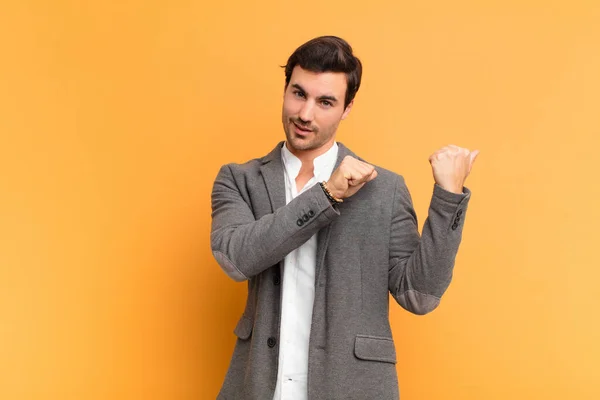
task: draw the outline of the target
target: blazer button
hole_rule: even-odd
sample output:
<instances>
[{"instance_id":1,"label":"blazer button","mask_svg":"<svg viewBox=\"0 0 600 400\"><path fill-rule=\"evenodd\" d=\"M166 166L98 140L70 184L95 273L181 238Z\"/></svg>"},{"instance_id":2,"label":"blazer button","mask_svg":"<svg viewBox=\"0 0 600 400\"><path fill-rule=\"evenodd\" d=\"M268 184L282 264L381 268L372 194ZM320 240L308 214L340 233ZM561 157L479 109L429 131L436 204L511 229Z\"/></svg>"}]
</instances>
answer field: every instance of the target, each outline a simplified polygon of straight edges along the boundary
<instances>
[{"instance_id":1,"label":"blazer button","mask_svg":"<svg viewBox=\"0 0 600 400\"><path fill-rule=\"evenodd\" d=\"M308 222L309 220L309 216L306 214L304 214L303 219L304 222Z\"/></svg>"},{"instance_id":2,"label":"blazer button","mask_svg":"<svg viewBox=\"0 0 600 400\"><path fill-rule=\"evenodd\" d=\"M457 216L460 217L462 215L463 211L462 209L459 209L457 213Z\"/></svg>"},{"instance_id":3,"label":"blazer button","mask_svg":"<svg viewBox=\"0 0 600 400\"><path fill-rule=\"evenodd\" d=\"M308 216L312 218L315 214L313 210L309 210L308 215Z\"/></svg>"},{"instance_id":4,"label":"blazer button","mask_svg":"<svg viewBox=\"0 0 600 400\"><path fill-rule=\"evenodd\" d=\"M458 226L458 223L455 221L451 228L453 229L451 230L456 230Z\"/></svg>"},{"instance_id":5,"label":"blazer button","mask_svg":"<svg viewBox=\"0 0 600 400\"><path fill-rule=\"evenodd\" d=\"M280 275L279 274L275 274L277 275L274 275L273 280L273 284L276 286L280 285L281 281Z\"/></svg>"},{"instance_id":6,"label":"blazer button","mask_svg":"<svg viewBox=\"0 0 600 400\"><path fill-rule=\"evenodd\" d=\"M272 348L276 345L277 341L276 341L275 337L269 337L267 341L268 347Z\"/></svg>"},{"instance_id":7,"label":"blazer button","mask_svg":"<svg viewBox=\"0 0 600 400\"><path fill-rule=\"evenodd\" d=\"M304 223L305 222L301 219L299 219L298 218L297 223L298 226L302 226Z\"/></svg>"}]
</instances>

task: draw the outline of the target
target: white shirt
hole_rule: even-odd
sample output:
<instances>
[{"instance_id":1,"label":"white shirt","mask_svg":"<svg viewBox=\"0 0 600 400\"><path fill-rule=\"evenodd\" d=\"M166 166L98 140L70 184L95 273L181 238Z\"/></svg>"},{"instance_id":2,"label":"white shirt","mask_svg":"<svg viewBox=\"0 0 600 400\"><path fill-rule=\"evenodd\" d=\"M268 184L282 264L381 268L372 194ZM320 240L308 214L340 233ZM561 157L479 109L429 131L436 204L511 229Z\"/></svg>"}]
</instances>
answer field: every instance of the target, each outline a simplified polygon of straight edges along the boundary
<instances>
[{"instance_id":1,"label":"white shirt","mask_svg":"<svg viewBox=\"0 0 600 400\"><path fill-rule=\"evenodd\" d=\"M279 357L278 374L274 400L304 400L308 399L307 384L309 340L311 327L314 297L317 239L316 233L308 241L285 257L283 265L283 274ZM282 159L284 167L286 199L286 204L319 182L329 180L337 159L338 145L334 142L333 146L325 153L315 159L313 163L314 169L314 175L298 193L295 180L299 173L302 165L301 161L288 150L284 143L282 150Z\"/></svg>"}]
</instances>

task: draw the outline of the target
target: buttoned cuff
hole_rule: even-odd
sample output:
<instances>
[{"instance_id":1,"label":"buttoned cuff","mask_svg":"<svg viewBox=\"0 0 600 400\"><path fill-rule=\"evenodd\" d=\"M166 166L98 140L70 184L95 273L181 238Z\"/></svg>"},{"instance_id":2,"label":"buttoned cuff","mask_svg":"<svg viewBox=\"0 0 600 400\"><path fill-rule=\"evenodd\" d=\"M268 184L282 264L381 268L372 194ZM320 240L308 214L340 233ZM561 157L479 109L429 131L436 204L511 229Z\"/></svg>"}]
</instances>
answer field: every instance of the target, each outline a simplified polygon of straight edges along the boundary
<instances>
[{"instance_id":1,"label":"buttoned cuff","mask_svg":"<svg viewBox=\"0 0 600 400\"><path fill-rule=\"evenodd\" d=\"M312 194L314 201L315 199L317 209L321 211L326 218L332 220L341 214L338 209L333 206L327 197L321 186L318 183L308 190Z\"/></svg>"},{"instance_id":2,"label":"buttoned cuff","mask_svg":"<svg viewBox=\"0 0 600 400\"><path fill-rule=\"evenodd\" d=\"M443 188L436 183L434 185L433 196L438 198L448 203L456 204L457 205L461 203L465 198L470 197L471 192L467 187L463 187L463 193L459 194L448 191Z\"/></svg>"}]
</instances>

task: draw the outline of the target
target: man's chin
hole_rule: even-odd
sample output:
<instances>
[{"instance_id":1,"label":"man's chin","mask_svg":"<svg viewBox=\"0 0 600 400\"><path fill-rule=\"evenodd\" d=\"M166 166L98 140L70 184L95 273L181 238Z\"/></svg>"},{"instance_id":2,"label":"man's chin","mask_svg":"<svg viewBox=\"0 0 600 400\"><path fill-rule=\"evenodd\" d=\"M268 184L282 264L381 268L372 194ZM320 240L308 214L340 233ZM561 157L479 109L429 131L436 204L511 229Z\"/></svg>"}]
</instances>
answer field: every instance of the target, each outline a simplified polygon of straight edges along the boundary
<instances>
[{"instance_id":1,"label":"man's chin","mask_svg":"<svg viewBox=\"0 0 600 400\"><path fill-rule=\"evenodd\" d=\"M290 146L291 147L295 150L302 151L309 150L313 150L314 146L312 142L306 138L296 137L292 137L294 138L288 138L288 142Z\"/></svg>"}]
</instances>

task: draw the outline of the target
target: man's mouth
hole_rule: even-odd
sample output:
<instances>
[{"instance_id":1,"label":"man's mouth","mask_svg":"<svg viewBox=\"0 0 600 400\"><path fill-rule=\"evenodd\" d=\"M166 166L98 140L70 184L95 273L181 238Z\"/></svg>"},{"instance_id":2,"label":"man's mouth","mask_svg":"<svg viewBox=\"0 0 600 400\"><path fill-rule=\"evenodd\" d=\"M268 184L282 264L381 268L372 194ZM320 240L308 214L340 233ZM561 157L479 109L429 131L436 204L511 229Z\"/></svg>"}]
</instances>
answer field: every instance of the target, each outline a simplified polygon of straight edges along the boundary
<instances>
[{"instance_id":1,"label":"man's mouth","mask_svg":"<svg viewBox=\"0 0 600 400\"><path fill-rule=\"evenodd\" d=\"M307 133L312 132L312 129L305 127L303 127L292 121L293 125L295 126L297 131L299 131L299 133Z\"/></svg>"}]
</instances>

